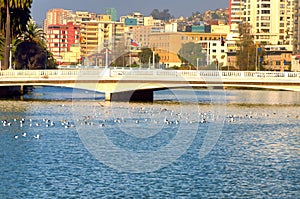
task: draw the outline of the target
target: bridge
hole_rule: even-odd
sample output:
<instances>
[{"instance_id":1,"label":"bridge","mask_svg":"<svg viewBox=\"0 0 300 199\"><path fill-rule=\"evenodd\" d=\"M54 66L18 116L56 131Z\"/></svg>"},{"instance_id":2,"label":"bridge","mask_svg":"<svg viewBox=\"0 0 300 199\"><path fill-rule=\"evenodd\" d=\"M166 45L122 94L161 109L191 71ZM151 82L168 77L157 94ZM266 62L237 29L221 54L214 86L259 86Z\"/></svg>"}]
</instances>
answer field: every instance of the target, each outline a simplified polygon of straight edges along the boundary
<instances>
[{"instance_id":1,"label":"bridge","mask_svg":"<svg viewBox=\"0 0 300 199\"><path fill-rule=\"evenodd\" d=\"M0 87L19 87L21 91L25 86L53 86L83 89L105 93L105 99L113 101L153 101L153 91L165 89L193 87L220 88L236 87L273 89L284 90L300 91L300 72L282 72L260 71L213 71L203 70L199 71L193 70L162 70L114 68L102 68L98 69L89 69L59 70L8 70L0 71Z\"/></svg>"}]
</instances>

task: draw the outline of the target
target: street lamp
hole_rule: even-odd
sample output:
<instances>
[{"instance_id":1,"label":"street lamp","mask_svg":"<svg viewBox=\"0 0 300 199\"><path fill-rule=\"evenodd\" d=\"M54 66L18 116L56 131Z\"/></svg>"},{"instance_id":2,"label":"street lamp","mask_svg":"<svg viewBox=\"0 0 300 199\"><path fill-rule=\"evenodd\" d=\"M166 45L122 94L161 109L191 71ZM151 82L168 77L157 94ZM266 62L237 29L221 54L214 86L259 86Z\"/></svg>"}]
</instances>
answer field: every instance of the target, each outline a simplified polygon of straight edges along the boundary
<instances>
[{"instance_id":1,"label":"street lamp","mask_svg":"<svg viewBox=\"0 0 300 199\"><path fill-rule=\"evenodd\" d=\"M109 68L108 67L108 45L106 41L105 46L105 69Z\"/></svg>"}]
</instances>

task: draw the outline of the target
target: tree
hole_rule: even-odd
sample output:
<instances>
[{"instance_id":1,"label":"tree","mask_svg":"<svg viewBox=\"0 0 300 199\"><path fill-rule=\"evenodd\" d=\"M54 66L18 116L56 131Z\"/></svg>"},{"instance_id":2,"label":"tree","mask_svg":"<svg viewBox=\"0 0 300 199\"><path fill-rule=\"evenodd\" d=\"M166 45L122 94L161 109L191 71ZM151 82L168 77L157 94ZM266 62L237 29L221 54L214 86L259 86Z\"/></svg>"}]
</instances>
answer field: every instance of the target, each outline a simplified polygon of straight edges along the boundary
<instances>
[{"instance_id":1,"label":"tree","mask_svg":"<svg viewBox=\"0 0 300 199\"><path fill-rule=\"evenodd\" d=\"M141 63L145 65L145 64L150 63L154 64L153 63L153 51L149 48L143 48L142 47L141 52L138 53L138 56ZM154 57L154 62L157 63L160 61L160 58L158 54L155 54Z\"/></svg>"},{"instance_id":2,"label":"tree","mask_svg":"<svg viewBox=\"0 0 300 199\"><path fill-rule=\"evenodd\" d=\"M203 62L205 57L203 53L202 54L202 49L201 44L197 43L189 42L190 43L183 44L178 53L178 56L184 66L185 65L197 66L197 60Z\"/></svg>"},{"instance_id":3,"label":"tree","mask_svg":"<svg viewBox=\"0 0 300 199\"><path fill-rule=\"evenodd\" d=\"M155 19L159 19L160 17L160 13L158 9L154 9L151 13L150 15Z\"/></svg>"},{"instance_id":4,"label":"tree","mask_svg":"<svg viewBox=\"0 0 300 199\"><path fill-rule=\"evenodd\" d=\"M158 9L154 9L151 13L150 15L155 19L161 19L159 20L169 21L167 20L171 19L171 14L170 14L168 9L164 9L161 13Z\"/></svg>"},{"instance_id":5,"label":"tree","mask_svg":"<svg viewBox=\"0 0 300 199\"><path fill-rule=\"evenodd\" d=\"M264 45L260 43L254 43L254 40L252 35L251 34L251 27L248 23L244 23L239 26L239 39L236 44L238 48L237 53L237 64L241 71L242 70L262 70L261 66L263 61L263 57L265 54Z\"/></svg>"},{"instance_id":6,"label":"tree","mask_svg":"<svg viewBox=\"0 0 300 199\"><path fill-rule=\"evenodd\" d=\"M244 23L239 26L239 39L236 44L237 44L238 49L237 52L237 64L241 71L242 70L255 70L255 62L256 58L255 53L256 55L255 48L256 50L254 42L253 37L251 34L251 27L248 23Z\"/></svg>"},{"instance_id":7,"label":"tree","mask_svg":"<svg viewBox=\"0 0 300 199\"><path fill-rule=\"evenodd\" d=\"M27 29L19 38L21 41L19 45L17 45L15 56L16 60L16 69L38 69L55 68L56 66L55 61L52 54L47 50L45 40L45 33L36 25L32 23L27 24Z\"/></svg>"},{"instance_id":8,"label":"tree","mask_svg":"<svg viewBox=\"0 0 300 199\"><path fill-rule=\"evenodd\" d=\"M22 37L23 41L33 42L38 43L42 46L45 46L46 48L45 38L45 34L42 29L37 26L36 24L32 23L28 23L26 31L24 32L23 33L21 37Z\"/></svg>"},{"instance_id":9,"label":"tree","mask_svg":"<svg viewBox=\"0 0 300 199\"><path fill-rule=\"evenodd\" d=\"M0 15L1 31L1 35L5 35L4 49L3 52L4 64L3 69L7 69L9 65L9 61L11 45L12 38L16 38L17 35L26 30L26 26L28 22L31 17L30 14L30 10L32 2L32 0L1 0L0 3L0 8L1 10Z\"/></svg>"}]
</instances>

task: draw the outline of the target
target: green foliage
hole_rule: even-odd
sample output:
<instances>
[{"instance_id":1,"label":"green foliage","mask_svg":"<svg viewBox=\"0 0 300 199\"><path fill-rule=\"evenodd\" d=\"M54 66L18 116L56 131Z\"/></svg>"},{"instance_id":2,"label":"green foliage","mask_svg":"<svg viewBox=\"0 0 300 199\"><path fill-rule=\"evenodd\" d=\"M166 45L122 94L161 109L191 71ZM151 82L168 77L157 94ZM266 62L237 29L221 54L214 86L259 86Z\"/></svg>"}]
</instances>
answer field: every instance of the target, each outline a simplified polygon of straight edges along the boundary
<instances>
[{"instance_id":1,"label":"green foliage","mask_svg":"<svg viewBox=\"0 0 300 199\"><path fill-rule=\"evenodd\" d=\"M245 23L246 24L241 24L239 28L239 41L237 42L237 46L239 50L237 52L237 65L239 66L240 70L256 70L260 69L259 65L260 57L263 57L265 53L264 48L265 47L261 44L259 45L254 43L253 37L251 34L251 27L249 24ZM259 52L258 48L259 49L261 50Z\"/></svg>"},{"instance_id":2,"label":"green foliage","mask_svg":"<svg viewBox=\"0 0 300 199\"><path fill-rule=\"evenodd\" d=\"M135 61L129 66L131 67L135 68L133 67L138 67L139 66Z\"/></svg>"},{"instance_id":3,"label":"green foliage","mask_svg":"<svg viewBox=\"0 0 300 199\"><path fill-rule=\"evenodd\" d=\"M1 8L0 17L0 25L1 29L0 30L2 35L5 35L6 24L7 14L7 5L9 6L10 14L10 25L12 32L12 37L16 37L18 35L22 32L26 30L26 26L31 17L30 15L30 11L31 5L33 0L8 0L9 4L8 5L6 0L1 0L0 3L0 10Z\"/></svg>"},{"instance_id":4,"label":"green foliage","mask_svg":"<svg viewBox=\"0 0 300 199\"><path fill-rule=\"evenodd\" d=\"M142 47L141 52L138 53L138 58L139 56L140 61L142 64L153 63L153 51L149 48L143 48ZM155 61L154 59L155 63L158 63L160 60L160 58L158 54L155 54L154 57Z\"/></svg>"},{"instance_id":5,"label":"green foliage","mask_svg":"<svg viewBox=\"0 0 300 199\"><path fill-rule=\"evenodd\" d=\"M141 63L143 64L147 64L149 62L152 55L152 50L149 48L143 48L142 47L141 52L138 53L138 57L139 57Z\"/></svg>"},{"instance_id":6,"label":"green foliage","mask_svg":"<svg viewBox=\"0 0 300 199\"><path fill-rule=\"evenodd\" d=\"M23 41L33 42L38 43L42 46L45 46L46 48L45 38L45 34L42 29L37 26L36 24L32 23L28 23L26 31L24 31L21 37L22 37Z\"/></svg>"},{"instance_id":7,"label":"green foliage","mask_svg":"<svg viewBox=\"0 0 300 199\"><path fill-rule=\"evenodd\" d=\"M5 35L5 41L3 51L3 55L4 63L2 67L3 69L7 69L9 65L10 47L12 43L11 41L24 31L26 30L26 26L28 22L31 17L30 15L30 11L31 5L33 0L5 0L7 1L2 0L1 2L0 0L0 11L1 9L0 16L0 31L1 35Z\"/></svg>"},{"instance_id":8,"label":"green foliage","mask_svg":"<svg viewBox=\"0 0 300 199\"><path fill-rule=\"evenodd\" d=\"M192 42L188 42L190 43L182 44L182 46L178 53L178 56L181 61L183 65L187 65L196 66L197 64L197 58L199 62L200 62L204 60L205 56L202 52L202 49L201 44L194 43Z\"/></svg>"},{"instance_id":9,"label":"green foliage","mask_svg":"<svg viewBox=\"0 0 300 199\"><path fill-rule=\"evenodd\" d=\"M255 70L255 46L253 38L250 31L251 31L251 27L249 24L245 23L243 24L241 24L239 28L239 41L236 43L238 48L237 55L237 64L241 71L242 70Z\"/></svg>"},{"instance_id":10,"label":"green foliage","mask_svg":"<svg viewBox=\"0 0 300 199\"><path fill-rule=\"evenodd\" d=\"M171 19L171 14L170 14L168 9L164 9L164 10L160 12L158 9L154 9L151 13L150 15L155 19L161 19L159 20L169 21L167 20Z\"/></svg>"},{"instance_id":11,"label":"green foliage","mask_svg":"<svg viewBox=\"0 0 300 199\"><path fill-rule=\"evenodd\" d=\"M212 16L213 19L221 19L221 18L217 13L213 13Z\"/></svg>"},{"instance_id":12,"label":"green foliage","mask_svg":"<svg viewBox=\"0 0 300 199\"><path fill-rule=\"evenodd\" d=\"M44 33L41 28L37 27L35 24L31 23L30 22L27 26L27 31L23 32L23 34L18 38L22 42L17 45L16 46L15 59L16 69L52 69L57 67L56 61L53 57L53 54L49 52L46 48L45 38Z\"/></svg>"}]
</instances>

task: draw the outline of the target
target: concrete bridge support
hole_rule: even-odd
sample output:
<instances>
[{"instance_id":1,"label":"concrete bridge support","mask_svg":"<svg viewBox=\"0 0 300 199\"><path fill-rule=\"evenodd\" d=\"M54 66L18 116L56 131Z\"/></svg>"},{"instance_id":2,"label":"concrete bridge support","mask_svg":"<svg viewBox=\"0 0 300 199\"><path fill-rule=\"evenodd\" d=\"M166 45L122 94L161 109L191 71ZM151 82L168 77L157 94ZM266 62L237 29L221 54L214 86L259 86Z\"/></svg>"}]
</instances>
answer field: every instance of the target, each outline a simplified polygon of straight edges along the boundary
<instances>
[{"instance_id":1,"label":"concrete bridge support","mask_svg":"<svg viewBox=\"0 0 300 199\"><path fill-rule=\"evenodd\" d=\"M130 102L153 102L153 96L154 98L153 90L138 90L134 91L126 91L122 92L108 93L110 92L105 93L105 100L107 101L111 101Z\"/></svg>"},{"instance_id":2,"label":"concrete bridge support","mask_svg":"<svg viewBox=\"0 0 300 199\"><path fill-rule=\"evenodd\" d=\"M20 86L4 86L0 87L0 98L5 98L9 97L7 98L14 97L19 97L23 95L25 91L24 90L24 86L22 85Z\"/></svg>"}]
</instances>

